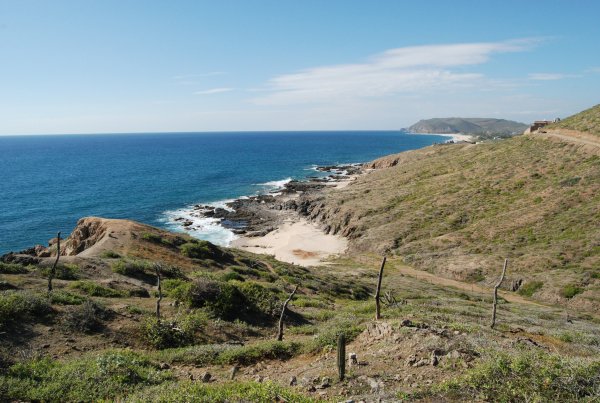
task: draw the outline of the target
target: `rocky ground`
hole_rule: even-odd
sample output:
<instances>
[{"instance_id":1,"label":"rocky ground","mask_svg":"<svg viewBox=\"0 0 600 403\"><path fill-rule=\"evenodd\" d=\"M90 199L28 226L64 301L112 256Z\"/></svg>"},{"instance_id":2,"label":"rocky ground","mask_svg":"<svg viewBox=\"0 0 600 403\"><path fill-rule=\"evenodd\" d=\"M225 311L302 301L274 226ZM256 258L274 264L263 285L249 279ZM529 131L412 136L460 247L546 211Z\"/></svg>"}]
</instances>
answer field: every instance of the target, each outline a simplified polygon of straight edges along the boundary
<instances>
[{"instance_id":1,"label":"rocky ground","mask_svg":"<svg viewBox=\"0 0 600 403\"><path fill-rule=\"evenodd\" d=\"M271 194L263 194L242 198L226 203L226 208L199 204L194 207L193 217L217 219L220 225L231 230L236 234L248 237L255 237L264 236L278 227L284 219L294 212L303 213L303 208L307 205L305 200L309 200L324 189L334 187L364 172L362 166L354 164L317 167L316 170L329 175L309 177L305 180L293 180L285 184L283 188L272 191ZM175 221L181 224L183 230L191 230L197 228L193 220L178 216Z\"/></svg>"}]
</instances>

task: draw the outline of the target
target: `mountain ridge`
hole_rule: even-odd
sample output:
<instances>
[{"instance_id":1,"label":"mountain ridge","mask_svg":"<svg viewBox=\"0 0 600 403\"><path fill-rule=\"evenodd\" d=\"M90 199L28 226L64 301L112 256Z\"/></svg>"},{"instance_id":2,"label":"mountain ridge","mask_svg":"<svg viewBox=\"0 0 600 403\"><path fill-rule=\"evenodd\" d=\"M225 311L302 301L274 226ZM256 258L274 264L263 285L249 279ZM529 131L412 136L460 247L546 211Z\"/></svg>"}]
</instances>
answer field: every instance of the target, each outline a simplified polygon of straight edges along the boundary
<instances>
[{"instance_id":1,"label":"mountain ridge","mask_svg":"<svg viewBox=\"0 0 600 403\"><path fill-rule=\"evenodd\" d=\"M488 137L507 137L523 133L524 130L529 126L519 122L504 119L488 118L473 118L449 117L447 118L439 118L423 119L412 125L407 129L409 132L423 134L464 134L487 138Z\"/></svg>"}]
</instances>

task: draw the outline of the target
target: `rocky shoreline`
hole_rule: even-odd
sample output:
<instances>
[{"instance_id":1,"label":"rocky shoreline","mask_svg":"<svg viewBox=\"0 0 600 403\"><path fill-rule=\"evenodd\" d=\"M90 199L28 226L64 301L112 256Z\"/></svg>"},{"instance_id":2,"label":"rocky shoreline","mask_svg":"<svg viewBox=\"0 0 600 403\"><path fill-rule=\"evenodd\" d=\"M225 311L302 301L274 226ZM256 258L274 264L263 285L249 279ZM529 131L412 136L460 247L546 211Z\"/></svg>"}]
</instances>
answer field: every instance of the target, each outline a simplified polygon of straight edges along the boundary
<instances>
[{"instance_id":1,"label":"rocky shoreline","mask_svg":"<svg viewBox=\"0 0 600 403\"><path fill-rule=\"evenodd\" d=\"M311 199L324 189L334 187L351 180L356 176L366 172L362 164L345 164L343 165L320 166L315 168L318 172L329 174L323 177L317 176L311 176L303 180L293 180L284 184L283 188L274 190L269 194L263 194L240 198L227 203L222 207L200 204L195 205L190 216L198 219L207 218L214 220L220 225L230 230L237 235L247 237L259 237L264 236L279 227L285 218L294 213L306 215ZM190 231L198 228L198 224L192 219L180 216L173 219L185 231Z\"/></svg>"}]
</instances>

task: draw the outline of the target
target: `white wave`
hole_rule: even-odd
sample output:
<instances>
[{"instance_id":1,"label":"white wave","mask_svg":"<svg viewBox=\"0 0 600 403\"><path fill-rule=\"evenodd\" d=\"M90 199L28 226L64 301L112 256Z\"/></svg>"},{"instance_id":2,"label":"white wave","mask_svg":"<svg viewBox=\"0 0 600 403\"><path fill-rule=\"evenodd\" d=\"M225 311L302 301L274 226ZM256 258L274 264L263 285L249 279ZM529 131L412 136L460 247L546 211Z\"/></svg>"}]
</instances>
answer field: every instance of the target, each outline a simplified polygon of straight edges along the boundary
<instances>
[{"instance_id":1,"label":"white wave","mask_svg":"<svg viewBox=\"0 0 600 403\"><path fill-rule=\"evenodd\" d=\"M224 199L226 200L215 201L217 202L206 203L206 205L217 208L221 208L228 211L234 211L234 209L233 209L227 205L227 204L236 200L237 199ZM240 199L243 198L242 196Z\"/></svg>"},{"instance_id":2,"label":"white wave","mask_svg":"<svg viewBox=\"0 0 600 403\"><path fill-rule=\"evenodd\" d=\"M266 182L264 183L257 184L258 186L262 186L271 188L274 190L279 189L284 187L285 185L293 180L290 176L288 178L280 180Z\"/></svg>"},{"instance_id":3,"label":"white wave","mask_svg":"<svg viewBox=\"0 0 600 403\"><path fill-rule=\"evenodd\" d=\"M184 208L164 212L161 221L165 223L165 227L173 231L186 233L196 238L208 241L219 246L229 246L233 240L237 239L237 236L230 230L220 225L220 220L215 218L204 217L192 206L188 206ZM188 226L182 225L185 220L193 223ZM216 202L223 205L228 201Z\"/></svg>"}]
</instances>

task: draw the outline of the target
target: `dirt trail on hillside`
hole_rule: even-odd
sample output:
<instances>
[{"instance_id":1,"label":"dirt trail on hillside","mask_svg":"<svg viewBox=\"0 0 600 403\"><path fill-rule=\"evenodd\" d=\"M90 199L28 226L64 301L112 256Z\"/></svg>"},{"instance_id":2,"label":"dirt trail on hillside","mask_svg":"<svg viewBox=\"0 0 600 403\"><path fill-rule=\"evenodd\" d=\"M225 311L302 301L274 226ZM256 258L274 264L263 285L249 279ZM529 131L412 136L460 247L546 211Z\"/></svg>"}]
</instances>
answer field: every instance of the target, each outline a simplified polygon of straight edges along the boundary
<instances>
[{"instance_id":1,"label":"dirt trail on hillside","mask_svg":"<svg viewBox=\"0 0 600 403\"><path fill-rule=\"evenodd\" d=\"M394 269L405 275L437 285L453 287L462 290L492 295L492 288L483 287L478 285L472 284L437 276L428 272L414 269L410 267L397 265ZM507 301L538 306L543 306L545 305L527 299L515 294L499 290L499 295Z\"/></svg>"},{"instance_id":2,"label":"dirt trail on hillside","mask_svg":"<svg viewBox=\"0 0 600 403\"><path fill-rule=\"evenodd\" d=\"M535 133L536 136L545 137L551 137L570 142L583 145L590 146L594 147L598 153L600 150L600 138L597 137L590 134L573 130L549 130L543 133L539 132Z\"/></svg>"}]
</instances>

